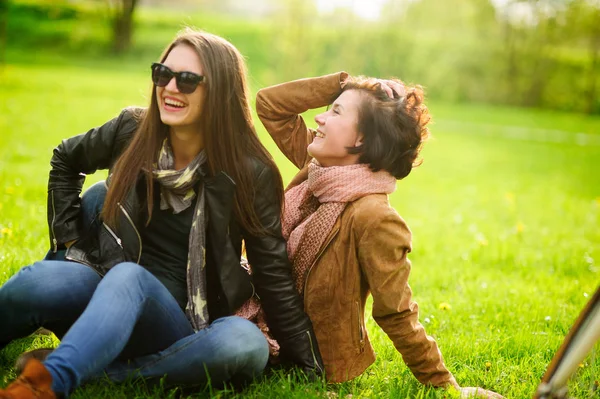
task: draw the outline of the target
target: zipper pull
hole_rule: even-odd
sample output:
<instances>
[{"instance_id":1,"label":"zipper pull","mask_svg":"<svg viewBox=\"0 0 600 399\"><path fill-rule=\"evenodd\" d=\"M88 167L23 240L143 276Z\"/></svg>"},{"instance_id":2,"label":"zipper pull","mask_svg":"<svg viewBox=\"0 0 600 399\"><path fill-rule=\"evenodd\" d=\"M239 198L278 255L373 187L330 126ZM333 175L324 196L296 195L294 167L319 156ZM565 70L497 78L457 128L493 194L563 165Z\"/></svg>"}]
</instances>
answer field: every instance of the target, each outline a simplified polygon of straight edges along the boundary
<instances>
[{"instance_id":1,"label":"zipper pull","mask_svg":"<svg viewBox=\"0 0 600 399\"><path fill-rule=\"evenodd\" d=\"M53 237L52 239L53 245L53 253L57 253L57 239Z\"/></svg>"}]
</instances>

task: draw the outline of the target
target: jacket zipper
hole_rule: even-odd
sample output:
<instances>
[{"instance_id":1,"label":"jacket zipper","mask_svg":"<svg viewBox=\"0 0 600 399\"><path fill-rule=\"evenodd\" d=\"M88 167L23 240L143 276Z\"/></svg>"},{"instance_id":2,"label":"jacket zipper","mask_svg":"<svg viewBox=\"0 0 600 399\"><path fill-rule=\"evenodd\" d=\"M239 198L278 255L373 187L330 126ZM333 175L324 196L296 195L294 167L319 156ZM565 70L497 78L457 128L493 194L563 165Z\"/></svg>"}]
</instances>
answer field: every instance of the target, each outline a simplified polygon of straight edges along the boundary
<instances>
[{"instance_id":1,"label":"jacket zipper","mask_svg":"<svg viewBox=\"0 0 600 399\"><path fill-rule=\"evenodd\" d=\"M139 243L139 250L138 257L136 263L140 264L139 263L141 258L142 250L142 242L141 237L133 221L128 213L125 209L121 204L122 203L118 203L118 205L121 209L132 226L137 235Z\"/></svg>"},{"instance_id":2,"label":"jacket zipper","mask_svg":"<svg viewBox=\"0 0 600 399\"><path fill-rule=\"evenodd\" d=\"M123 248L122 241L116 234L107 224L103 222L103 224L106 229L111 235L120 247Z\"/></svg>"},{"instance_id":3,"label":"jacket zipper","mask_svg":"<svg viewBox=\"0 0 600 399\"><path fill-rule=\"evenodd\" d=\"M364 349L364 335L362 325L362 320L361 309L359 304L356 300L355 302L357 310L358 321L359 339L359 344L360 348L359 352L362 353Z\"/></svg>"},{"instance_id":4,"label":"jacket zipper","mask_svg":"<svg viewBox=\"0 0 600 399\"><path fill-rule=\"evenodd\" d=\"M57 243L56 234L55 236L54 226L56 218L55 204L54 195L54 190L52 190L51 193L52 213L51 231L52 237L53 249L53 253L57 253L58 248Z\"/></svg>"},{"instance_id":5,"label":"jacket zipper","mask_svg":"<svg viewBox=\"0 0 600 399\"><path fill-rule=\"evenodd\" d=\"M330 238L325 244L315 258L315 259L308 270L306 276L303 293L306 293L306 290L309 277L310 273L317 262L329 245L337 235L339 231L339 229L337 229L331 236ZM306 295L302 295L304 296L304 300L306 300Z\"/></svg>"},{"instance_id":6,"label":"jacket zipper","mask_svg":"<svg viewBox=\"0 0 600 399\"><path fill-rule=\"evenodd\" d=\"M311 334L310 335L310 331L306 331L306 333L308 336L309 341L315 367L321 374L323 374L323 370L319 364L317 360L316 355L314 351L314 347Z\"/></svg>"}]
</instances>

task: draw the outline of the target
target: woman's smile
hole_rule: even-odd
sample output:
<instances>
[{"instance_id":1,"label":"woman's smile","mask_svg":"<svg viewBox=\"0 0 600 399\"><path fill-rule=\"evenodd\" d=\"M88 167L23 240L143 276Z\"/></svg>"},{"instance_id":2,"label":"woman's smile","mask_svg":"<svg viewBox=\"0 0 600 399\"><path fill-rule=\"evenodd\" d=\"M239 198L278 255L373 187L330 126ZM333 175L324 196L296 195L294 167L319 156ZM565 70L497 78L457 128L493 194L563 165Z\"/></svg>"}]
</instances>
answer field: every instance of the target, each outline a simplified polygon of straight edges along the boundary
<instances>
[{"instance_id":1,"label":"woman's smile","mask_svg":"<svg viewBox=\"0 0 600 399\"><path fill-rule=\"evenodd\" d=\"M180 112L186 108L187 104L173 97L168 96L164 96L166 97L163 97L163 109L169 112Z\"/></svg>"}]
</instances>

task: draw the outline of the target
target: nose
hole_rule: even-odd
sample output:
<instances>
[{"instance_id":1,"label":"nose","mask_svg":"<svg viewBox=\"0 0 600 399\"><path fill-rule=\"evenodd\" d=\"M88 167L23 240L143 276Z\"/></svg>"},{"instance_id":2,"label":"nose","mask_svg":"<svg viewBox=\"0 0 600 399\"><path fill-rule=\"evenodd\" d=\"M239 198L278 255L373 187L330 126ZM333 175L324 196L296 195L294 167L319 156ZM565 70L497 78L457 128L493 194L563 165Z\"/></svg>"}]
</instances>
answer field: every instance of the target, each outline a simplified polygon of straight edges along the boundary
<instances>
[{"instance_id":1,"label":"nose","mask_svg":"<svg viewBox=\"0 0 600 399\"><path fill-rule=\"evenodd\" d=\"M323 126L325 123L325 113L322 113L315 116L315 121L319 126Z\"/></svg>"},{"instance_id":2,"label":"nose","mask_svg":"<svg viewBox=\"0 0 600 399\"><path fill-rule=\"evenodd\" d=\"M178 89L176 83L176 78L177 77L173 76L165 88L166 89L169 91L176 92L178 92Z\"/></svg>"}]
</instances>

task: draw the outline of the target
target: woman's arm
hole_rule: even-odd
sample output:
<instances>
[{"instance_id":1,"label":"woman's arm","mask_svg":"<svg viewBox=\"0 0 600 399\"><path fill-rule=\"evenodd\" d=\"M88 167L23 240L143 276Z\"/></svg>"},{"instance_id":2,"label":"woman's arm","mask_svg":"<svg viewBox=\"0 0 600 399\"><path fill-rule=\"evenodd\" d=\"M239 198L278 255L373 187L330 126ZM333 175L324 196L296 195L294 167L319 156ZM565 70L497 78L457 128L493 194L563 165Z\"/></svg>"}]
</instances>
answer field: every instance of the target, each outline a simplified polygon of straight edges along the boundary
<instances>
[{"instance_id":1,"label":"woman's arm","mask_svg":"<svg viewBox=\"0 0 600 399\"><path fill-rule=\"evenodd\" d=\"M422 324L418 321L418 304L411 299L412 293L408 281L411 266L406 254L411 251L411 234L405 223L391 207L382 217L373 217L373 211L365 216L365 228L358 246L360 264L373 297L373 318L390 338L412 372L421 383L444 387L452 385L458 388L456 381L444 364L442 355L435 341L427 335Z\"/></svg>"},{"instance_id":2,"label":"woman's arm","mask_svg":"<svg viewBox=\"0 0 600 399\"><path fill-rule=\"evenodd\" d=\"M52 251L56 252L59 247L79 238L80 228L79 224L80 204L80 195L86 174L90 174L99 169L108 169L116 159L137 127L137 122L133 116L134 110L128 107L117 117L99 127L91 129L86 133L63 140L54 150L51 162L51 169L49 174L47 214Z\"/></svg>"},{"instance_id":3,"label":"woman's arm","mask_svg":"<svg viewBox=\"0 0 600 399\"><path fill-rule=\"evenodd\" d=\"M243 235L249 262L252 266L254 283L268 322L269 328L280 345L282 356L295 363L306 371L323 374L323 365L317 342L313 330L312 323L304 311L303 303L293 283L290 264L287 255L286 244L281 232L280 205L277 197L275 172L268 167L264 167L256 180L256 196L254 207L261 224L266 230L268 234L261 236L252 235L244 231Z\"/></svg>"},{"instance_id":4,"label":"woman's arm","mask_svg":"<svg viewBox=\"0 0 600 399\"><path fill-rule=\"evenodd\" d=\"M314 78L301 79L261 89L257 94L256 103L257 114L268 132L285 156L300 169L311 160L305 148L312 142L314 136L313 129L308 128L300 114L308 110L330 105L341 92L342 84L348 76L344 71L333 74Z\"/></svg>"}]
</instances>

